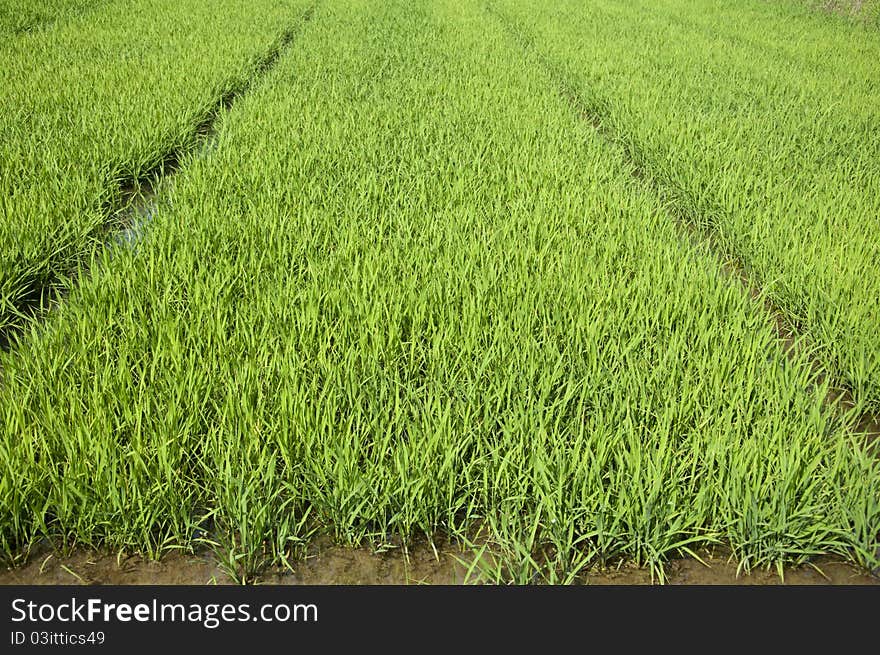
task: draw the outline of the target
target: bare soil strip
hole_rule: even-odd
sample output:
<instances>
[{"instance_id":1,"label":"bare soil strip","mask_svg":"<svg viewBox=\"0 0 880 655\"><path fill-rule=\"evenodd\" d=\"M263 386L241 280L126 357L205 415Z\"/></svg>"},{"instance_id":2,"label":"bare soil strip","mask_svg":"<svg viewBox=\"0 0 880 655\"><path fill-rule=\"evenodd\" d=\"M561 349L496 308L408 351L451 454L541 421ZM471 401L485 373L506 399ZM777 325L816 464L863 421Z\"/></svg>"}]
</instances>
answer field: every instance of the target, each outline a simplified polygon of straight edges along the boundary
<instances>
[{"instance_id":1,"label":"bare soil strip","mask_svg":"<svg viewBox=\"0 0 880 655\"><path fill-rule=\"evenodd\" d=\"M682 237L688 240L698 249L716 260L721 274L740 286L753 300L763 306L776 331L784 353L791 358L802 353L814 353L807 331L800 325L792 321L779 306L775 304L755 281L756 276L735 252L731 252L721 246L715 234L701 226L678 207L659 181L640 163L639 159L621 136L605 125L607 117L583 99L576 89L554 65L536 47L532 38L521 30L518 26L489 3L484 3L487 13L494 17L527 57L531 57L546 73L557 86L557 91L580 117L608 142L623 151L631 167L631 175L636 182L663 200L667 213L675 220L681 231ZM808 355L817 385L828 383L829 389L825 402L843 415L850 414L858 406L850 387L830 374L828 366L815 356ZM853 429L866 437L867 442L872 443L880 437L880 418L866 410L854 414Z\"/></svg>"},{"instance_id":2,"label":"bare soil strip","mask_svg":"<svg viewBox=\"0 0 880 655\"><path fill-rule=\"evenodd\" d=\"M139 218L151 213L155 206L158 190L162 184L181 171L187 156L205 146L215 133L219 119L232 108L237 99L244 95L271 70L286 50L291 46L297 35L312 18L317 4L312 4L304 13L297 23L281 34L275 46L256 61L251 76L241 84L223 93L211 109L196 123L186 144L166 153L157 165L145 172L141 177L123 180L119 184L116 200L102 209L108 227L103 241L111 245L122 234L131 232ZM18 309L24 322L8 330L0 330L0 350L9 351L14 345L16 337L25 329L30 320L38 320L46 315L66 294L70 287L76 283L76 273L62 279L55 279L29 290Z\"/></svg>"},{"instance_id":3,"label":"bare soil strip","mask_svg":"<svg viewBox=\"0 0 880 655\"><path fill-rule=\"evenodd\" d=\"M370 549L335 546L327 540L319 540L311 547L309 555L290 570L268 570L252 582L259 584L286 585L347 585L462 584L481 583L480 578L467 572L474 555L449 544L439 544L436 551L426 543L419 543L405 551L399 548L379 553ZM51 550L32 557L28 564L19 568L0 571L0 585L127 585L236 584L209 554L167 554L159 561L150 561L134 556L95 551L79 550L65 557ZM694 558L673 559L666 564L666 584L809 585L880 585L880 579L858 570L851 565L825 558L818 559L813 565L784 570L782 579L775 570L756 570L747 574L738 570L724 551L698 553L702 562ZM576 579L576 584L597 585L644 585L657 583L647 569L623 564L592 569Z\"/></svg>"}]
</instances>

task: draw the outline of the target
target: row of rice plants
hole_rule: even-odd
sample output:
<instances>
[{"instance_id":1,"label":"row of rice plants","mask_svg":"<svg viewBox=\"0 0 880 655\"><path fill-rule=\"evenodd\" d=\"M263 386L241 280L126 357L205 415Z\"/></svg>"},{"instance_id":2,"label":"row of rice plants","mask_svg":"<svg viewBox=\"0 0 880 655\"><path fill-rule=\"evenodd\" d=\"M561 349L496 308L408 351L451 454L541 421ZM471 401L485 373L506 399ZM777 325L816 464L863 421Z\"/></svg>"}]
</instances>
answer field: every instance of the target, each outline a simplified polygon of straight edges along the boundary
<instances>
[{"instance_id":1,"label":"row of rice plants","mask_svg":"<svg viewBox=\"0 0 880 655\"><path fill-rule=\"evenodd\" d=\"M180 2L176 0L131 0L111 3L55 28L12 37L0 43L0 253L0 335L21 322L24 305L36 305L88 258L92 246L102 246L111 222L107 209L121 202L121 184L137 180L164 163L168 155L192 143L197 124L209 116L222 96L246 82L267 53L278 47L280 35L295 26L306 8L305 0L210 0L206 2Z\"/></svg>"},{"instance_id":2,"label":"row of rice plants","mask_svg":"<svg viewBox=\"0 0 880 655\"><path fill-rule=\"evenodd\" d=\"M58 20L66 17L88 8L102 3L109 0L0 0L0 34L20 32L51 24Z\"/></svg>"},{"instance_id":3,"label":"row of rice plants","mask_svg":"<svg viewBox=\"0 0 880 655\"><path fill-rule=\"evenodd\" d=\"M589 565L625 558L661 571L665 558L706 545L726 543L744 567L798 563L829 551L867 567L878 564L880 467L862 443L827 410L805 360L785 358L762 310L716 270L714 260L680 239L675 224L654 197L633 187L624 154L602 142L557 93L541 68L525 63L497 23L471 1L325 0L291 52L222 119L213 149L187 161L137 249L117 249L14 351L0 356L5 379L0 394L0 538L5 556L18 559L39 538L159 555L171 549L212 546L232 573L245 581L267 564L294 564L314 534L329 534L342 544L382 544L445 533L486 550L474 565L490 581L568 581Z\"/></svg>"},{"instance_id":4,"label":"row of rice plants","mask_svg":"<svg viewBox=\"0 0 880 655\"><path fill-rule=\"evenodd\" d=\"M798 63L798 49L790 43L785 57L759 44L770 40L763 21L735 23L740 38L733 38L723 12L713 21L715 2L663 2L664 10L647 3L557 0L536 7L520 0L493 0L491 6L571 89L664 191L665 198L694 222L713 234L721 249L738 257L772 300L805 332L831 372L852 386L860 403L880 411L880 315L877 311L880 286L878 235L880 231L880 98L880 43L873 32L849 26L845 41L835 41L847 24L819 13L797 18L806 43L827 43ZM830 42L851 54L845 57L829 57L817 68L815 53L831 50ZM747 16L757 16L766 3L750 1L734 5L753 9Z\"/></svg>"},{"instance_id":5,"label":"row of rice plants","mask_svg":"<svg viewBox=\"0 0 880 655\"><path fill-rule=\"evenodd\" d=\"M697 28L734 45L754 49L776 58L775 70L782 71L788 66L803 69L800 73L831 74L849 85L863 83L870 86L872 77L876 79L876 64L865 49L865 44L876 38L866 34L859 38L853 38L854 25L833 16L819 15L803 5L802 0L774 0L770 2L750 2L733 4L722 0L703 0L697 5L687 0L635 0L632 4L650 12L665 16L674 22ZM754 62L757 67L765 67L764 62L760 59Z\"/></svg>"},{"instance_id":6,"label":"row of rice plants","mask_svg":"<svg viewBox=\"0 0 880 655\"><path fill-rule=\"evenodd\" d=\"M808 5L815 10L823 10L847 17L869 28L880 27L880 2L876 0L808 0Z\"/></svg>"}]
</instances>

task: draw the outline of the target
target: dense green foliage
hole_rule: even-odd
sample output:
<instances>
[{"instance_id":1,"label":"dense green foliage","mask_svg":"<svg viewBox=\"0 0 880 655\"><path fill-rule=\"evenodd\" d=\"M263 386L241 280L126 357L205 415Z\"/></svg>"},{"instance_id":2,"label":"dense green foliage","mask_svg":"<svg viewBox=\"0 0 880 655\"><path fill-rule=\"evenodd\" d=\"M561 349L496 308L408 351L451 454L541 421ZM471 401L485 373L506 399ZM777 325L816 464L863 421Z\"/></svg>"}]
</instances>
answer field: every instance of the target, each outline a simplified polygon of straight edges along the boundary
<instances>
[{"instance_id":1,"label":"dense green foliage","mask_svg":"<svg viewBox=\"0 0 880 655\"><path fill-rule=\"evenodd\" d=\"M109 0L0 0L0 36L4 33L16 33L48 25L94 6L102 4Z\"/></svg>"},{"instance_id":2,"label":"dense green foliage","mask_svg":"<svg viewBox=\"0 0 880 655\"><path fill-rule=\"evenodd\" d=\"M487 545L480 564L490 580L567 581L590 564L624 557L661 571L664 559L702 545L725 543L744 567L802 562L829 552L865 566L875 567L880 529L880 465L829 407L804 358L786 358L763 308L717 270L717 260L688 242L656 196L635 181L625 148L608 142L558 93L553 79L480 4L466 0L407 1L326 0L277 66L221 119L212 147L187 158L136 248L118 247L94 265L66 302L1 359L0 540L8 558L39 538L157 553L211 544L233 573L245 579L267 563L293 562L316 532L353 544L444 532Z\"/></svg>"},{"instance_id":3,"label":"dense green foliage","mask_svg":"<svg viewBox=\"0 0 880 655\"><path fill-rule=\"evenodd\" d=\"M756 281L796 325L801 325L832 372L849 383L862 403L880 411L880 269L880 130L880 42L876 34L822 13L794 11L791 5L760 2L734 3L704 0L696 12L688 0L619 2L562 0L535 5L517 0L493 0L494 10L569 87L662 189L669 202L712 233L726 252L741 259Z\"/></svg>"},{"instance_id":4,"label":"dense green foliage","mask_svg":"<svg viewBox=\"0 0 880 655\"><path fill-rule=\"evenodd\" d=\"M880 1L876 0L807 0L807 4L815 10L822 10L835 13L871 27L880 27Z\"/></svg>"},{"instance_id":5,"label":"dense green foliage","mask_svg":"<svg viewBox=\"0 0 880 655\"><path fill-rule=\"evenodd\" d=\"M51 30L39 31L0 41L0 206L0 332L19 322L22 306L38 300L86 261L93 246L102 246L110 217L107 210L120 200L120 185L141 177L163 163L167 155L192 143L196 124L213 111L222 95L241 86L284 34L299 22L307 3L301 0L210 0L203 2L180 2L176 0L118 0Z\"/></svg>"}]
</instances>

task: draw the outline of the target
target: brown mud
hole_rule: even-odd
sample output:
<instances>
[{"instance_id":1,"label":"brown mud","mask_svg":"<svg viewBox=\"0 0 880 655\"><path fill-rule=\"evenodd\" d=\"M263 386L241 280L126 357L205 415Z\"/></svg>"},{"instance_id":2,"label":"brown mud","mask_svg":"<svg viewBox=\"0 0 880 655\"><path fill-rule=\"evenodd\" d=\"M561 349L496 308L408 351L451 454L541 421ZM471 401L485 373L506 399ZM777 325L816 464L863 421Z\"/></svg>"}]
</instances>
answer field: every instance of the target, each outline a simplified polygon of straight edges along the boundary
<instances>
[{"instance_id":1,"label":"brown mud","mask_svg":"<svg viewBox=\"0 0 880 655\"><path fill-rule=\"evenodd\" d=\"M482 582L476 575L467 572L474 555L450 545L443 545L435 550L425 542L412 547L406 553L399 549L379 553L367 548L349 548L318 541L304 560L294 564L293 570L269 570L252 581L256 584L287 585L404 585L413 584L456 585ZM158 561L149 561L136 556L116 555L106 552L80 550L66 556L53 552L45 552L32 558L23 567L0 571L0 585L180 585L235 584L210 554L168 554ZM667 585L880 585L880 579L845 563L828 558L819 558L810 566L785 569L783 579L773 570L754 570L749 574L738 572L736 564L722 552L699 552L702 562L694 558L673 559L665 565ZM629 565L591 570L576 580L577 584L610 585L646 585L658 583L649 570Z\"/></svg>"}]
</instances>

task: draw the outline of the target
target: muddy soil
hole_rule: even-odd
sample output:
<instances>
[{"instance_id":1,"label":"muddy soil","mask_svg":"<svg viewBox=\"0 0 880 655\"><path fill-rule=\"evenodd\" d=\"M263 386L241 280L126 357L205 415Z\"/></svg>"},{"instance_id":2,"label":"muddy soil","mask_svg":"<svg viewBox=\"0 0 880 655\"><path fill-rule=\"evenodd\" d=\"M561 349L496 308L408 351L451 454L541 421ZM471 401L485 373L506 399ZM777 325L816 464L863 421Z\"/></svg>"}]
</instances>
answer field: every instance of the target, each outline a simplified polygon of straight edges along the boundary
<instances>
[{"instance_id":1,"label":"muddy soil","mask_svg":"<svg viewBox=\"0 0 880 655\"><path fill-rule=\"evenodd\" d=\"M377 554L367 548L344 548L325 542L315 546L312 553L292 570L268 571L253 582L260 584L299 585L348 585L461 584L477 581L467 576L467 565L474 556L450 545L439 547L436 554L428 544L415 545L406 553L399 549ZM65 557L57 553L47 552L32 556L29 562L20 568L0 571L0 585L158 584L165 585L235 584L210 554L194 555L170 554L157 561L148 561L136 556L119 556L104 552L78 551ZM762 570L738 575L735 565L722 553L699 553L705 564L693 558L674 560L667 564L668 584L729 585L775 585L783 583L775 572ZM811 566L787 569L784 573L784 585L879 585L880 579L845 563L828 559L819 559ZM640 585L653 584L650 571L632 566L591 571L578 581L584 584L611 585Z\"/></svg>"}]
</instances>

